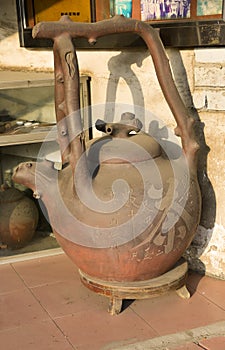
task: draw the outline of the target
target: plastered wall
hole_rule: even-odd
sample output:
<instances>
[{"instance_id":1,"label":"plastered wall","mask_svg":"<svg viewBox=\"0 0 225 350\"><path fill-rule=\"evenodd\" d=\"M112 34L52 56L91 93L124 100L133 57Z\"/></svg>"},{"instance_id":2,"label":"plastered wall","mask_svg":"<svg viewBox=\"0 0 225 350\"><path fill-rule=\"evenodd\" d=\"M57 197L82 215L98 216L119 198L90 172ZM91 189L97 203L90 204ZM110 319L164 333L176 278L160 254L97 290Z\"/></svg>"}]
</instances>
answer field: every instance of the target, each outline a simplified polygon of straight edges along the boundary
<instances>
[{"instance_id":1,"label":"plastered wall","mask_svg":"<svg viewBox=\"0 0 225 350\"><path fill-rule=\"evenodd\" d=\"M193 242L185 255L189 261L191 267L199 271L221 278L225 279L225 191L224 187L225 179L225 156L224 152L225 136L225 48L211 48L207 49L184 50L168 49L167 51L176 84L183 100L188 108L191 115L198 120L198 137L201 147L199 166L199 181L202 189L203 203L201 222ZM105 51L78 52L80 70L81 74L88 74L91 78L91 99L93 105L100 105L106 102L113 102L135 106L140 106L154 114L172 129L175 125L174 120L161 92L155 73L151 58L147 50L143 49L136 51ZM19 41L17 29L15 0L11 0L2 6L0 14L0 69L31 71L41 71L48 72L53 70L53 56L51 50L30 50L19 47ZM99 115L95 117L113 119L119 118L109 109L100 108L101 113L106 115ZM127 106L136 112L135 107Z\"/></svg>"}]
</instances>

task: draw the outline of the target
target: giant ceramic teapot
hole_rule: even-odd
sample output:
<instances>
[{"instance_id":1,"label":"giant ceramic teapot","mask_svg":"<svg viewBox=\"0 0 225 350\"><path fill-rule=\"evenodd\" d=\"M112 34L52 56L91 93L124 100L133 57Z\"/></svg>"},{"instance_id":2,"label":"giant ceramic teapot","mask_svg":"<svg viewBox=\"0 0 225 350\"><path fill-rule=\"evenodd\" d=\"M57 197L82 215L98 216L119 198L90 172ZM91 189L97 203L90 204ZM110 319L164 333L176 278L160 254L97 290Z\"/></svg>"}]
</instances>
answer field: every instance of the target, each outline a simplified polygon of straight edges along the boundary
<instances>
[{"instance_id":1,"label":"giant ceramic teapot","mask_svg":"<svg viewBox=\"0 0 225 350\"><path fill-rule=\"evenodd\" d=\"M112 19L90 24L72 22L67 16L63 16L59 22L42 22L34 28L33 36L54 39L55 81L55 95L58 136L63 165L61 170L55 169L52 163L47 161L22 163L17 168L14 174L14 181L25 185L34 191L34 196L41 199L47 209L50 222L58 242L80 270L89 275L105 281L143 281L159 276L172 268L190 244L195 233L200 218L201 198L197 178L197 155L199 146L195 139L193 124L193 119L189 116L173 81L168 61L162 44L156 31L150 26L143 22L118 16ZM144 39L151 53L160 85L177 123L175 131L182 141L182 151L171 156L165 147L154 136L142 131L142 124L136 115L129 111L124 111L120 117L120 122L108 123L103 120L96 121L96 128L102 132L104 136L91 140L86 144L82 127L79 102L79 73L75 49L71 38L86 37L90 43L95 43L98 37L119 32L130 32L138 34Z\"/></svg>"}]
</instances>

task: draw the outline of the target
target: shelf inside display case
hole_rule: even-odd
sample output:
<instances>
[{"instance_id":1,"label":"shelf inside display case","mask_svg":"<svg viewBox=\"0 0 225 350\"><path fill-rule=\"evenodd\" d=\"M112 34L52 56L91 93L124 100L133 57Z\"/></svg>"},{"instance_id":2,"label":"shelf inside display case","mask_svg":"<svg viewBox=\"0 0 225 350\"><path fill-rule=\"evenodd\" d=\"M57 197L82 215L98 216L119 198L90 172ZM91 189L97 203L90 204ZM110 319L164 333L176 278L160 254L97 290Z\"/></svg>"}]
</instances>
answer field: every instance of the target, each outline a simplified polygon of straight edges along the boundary
<instances>
[{"instance_id":1,"label":"shelf inside display case","mask_svg":"<svg viewBox=\"0 0 225 350\"><path fill-rule=\"evenodd\" d=\"M49 137L50 128L46 128L46 131L41 130L39 131L17 134L18 135L12 135L12 134L0 136L0 147L12 145L38 143L42 142L45 138L48 138L48 141L52 141L56 139L57 137L57 133L53 134L51 131L51 137Z\"/></svg>"},{"instance_id":2,"label":"shelf inside display case","mask_svg":"<svg viewBox=\"0 0 225 350\"><path fill-rule=\"evenodd\" d=\"M53 97L54 91L54 85L53 74L39 73L29 72L31 73L8 71L0 71L0 147L10 145L41 142L47 135L51 127L55 125L54 108L54 101ZM52 135L52 140L57 138L52 133Z\"/></svg>"},{"instance_id":3,"label":"shelf inside display case","mask_svg":"<svg viewBox=\"0 0 225 350\"><path fill-rule=\"evenodd\" d=\"M18 72L8 71L0 71L0 147L10 145L36 143L42 142L47 138L48 141L56 140L57 137L55 117L54 88L54 78L53 73ZM89 77L80 76L81 88L81 108L89 106ZM85 123L89 124L90 115L84 109L83 113L87 113L82 117Z\"/></svg>"}]
</instances>

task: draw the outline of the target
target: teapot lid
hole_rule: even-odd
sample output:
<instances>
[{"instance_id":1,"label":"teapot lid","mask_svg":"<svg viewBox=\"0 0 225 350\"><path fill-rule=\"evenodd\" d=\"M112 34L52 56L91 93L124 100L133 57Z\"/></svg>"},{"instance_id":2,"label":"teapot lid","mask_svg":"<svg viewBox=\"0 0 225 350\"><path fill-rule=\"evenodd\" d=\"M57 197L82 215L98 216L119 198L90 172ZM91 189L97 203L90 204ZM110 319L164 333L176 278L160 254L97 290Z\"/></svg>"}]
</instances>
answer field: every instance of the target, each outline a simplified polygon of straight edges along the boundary
<instances>
[{"instance_id":1,"label":"teapot lid","mask_svg":"<svg viewBox=\"0 0 225 350\"><path fill-rule=\"evenodd\" d=\"M133 163L140 162L159 157L162 152L161 147L157 141L147 133L140 131L142 127L142 123L131 113L127 112L122 114L120 123L107 123L101 120L97 120L96 125L97 129L106 133L107 135L93 140L89 143L88 158L90 162L107 163Z\"/></svg>"}]
</instances>

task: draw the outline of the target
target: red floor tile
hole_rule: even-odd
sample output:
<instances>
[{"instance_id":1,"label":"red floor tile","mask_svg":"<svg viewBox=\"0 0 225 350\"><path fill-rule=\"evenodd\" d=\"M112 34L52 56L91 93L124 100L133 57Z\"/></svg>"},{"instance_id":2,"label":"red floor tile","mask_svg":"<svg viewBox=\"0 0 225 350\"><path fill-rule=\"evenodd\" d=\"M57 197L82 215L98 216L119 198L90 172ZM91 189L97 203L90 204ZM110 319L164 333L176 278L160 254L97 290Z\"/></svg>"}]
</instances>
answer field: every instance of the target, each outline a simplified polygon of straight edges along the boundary
<instances>
[{"instance_id":1,"label":"red floor tile","mask_svg":"<svg viewBox=\"0 0 225 350\"><path fill-rule=\"evenodd\" d=\"M32 287L40 285L53 283L73 278L74 274L78 274L76 266L73 264L65 254L61 254L53 257L49 257L27 261L14 263L13 266L17 272L28 286Z\"/></svg>"},{"instance_id":2,"label":"red floor tile","mask_svg":"<svg viewBox=\"0 0 225 350\"><path fill-rule=\"evenodd\" d=\"M7 264L5 265L0 265L0 294L3 293L11 292L20 289L24 289L24 283L14 270L11 265Z\"/></svg>"},{"instance_id":3,"label":"red floor tile","mask_svg":"<svg viewBox=\"0 0 225 350\"><path fill-rule=\"evenodd\" d=\"M223 280L218 279L206 276L201 276L195 273L190 273L190 276L188 281L188 285L194 290L195 290L199 293L219 306L225 310L225 281Z\"/></svg>"},{"instance_id":4,"label":"red floor tile","mask_svg":"<svg viewBox=\"0 0 225 350\"><path fill-rule=\"evenodd\" d=\"M36 300L29 291L25 289L23 291L22 289L13 292L0 295L0 330L8 329L21 326L22 325L29 324L37 321L49 319L47 314Z\"/></svg>"},{"instance_id":5,"label":"red floor tile","mask_svg":"<svg viewBox=\"0 0 225 350\"><path fill-rule=\"evenodd\" d=\"M209 301L196 292L190 299L183 299L177 296L175 292L171 292L170 294L159 297L146 300L136 300L130 307L151 325L158 333L162 335L179 332L185 330L225 320L225 311Z\"/></svg>"},{"instance_id":6,"label":"red floor tile","mask_svg":"<svg viewBox=\"0 0 225 350\"><path fill-rule=\"evenodd\" d=\"M169 349L171 350L202 350L202 348L201 348L197 345L194 343L189 343L173 348Z\"/></svg>"},{"instance_id":7,"label":"red floor tile","mask_svg":"<svg viewBox=\"0 0 225 350\"><path fill-rule=\"evenodd\" d=\"M194 273L190 273L188 279L188 286L192 293L191 298L187 300L181 299L175 292L156 298L135 301L118 316L112 316L107 313L108 299L92 292L82 285L76 266L70 261L66 255L61 255L15 263L11 265L0 265L0 347L6 350L52 350L68 350L72 349L81 350L98 350L104 346L114 347L133 343L162 335L175 333L225 320L225 282L204 276L200 276ZM208 350L225 350L225 346L220 348L221 338L215 338L217 348L211 339L199 346L191 343L180 346L175 350L200 350L204 347Z\"/></svg>"},{"instance_id":8,"label":"red floor tile","mask_svg":"<svg viewBox=\"0 0 225 350\"><path fill-rule=\"evenodd\" d=\"M1 332L0 333L0 342L2 350L16 350L14 349L23 350L70 350L74 349L68 342L67 340L57 327L56 327L52 321L43 321L41 322L31 323L18 327Z\"/></svg>"},{"instance_id":9,"label":"red floor tile","mask_svg":"<svg viewBox=\"0 0 225 350\"><path fill-rule=\"evenodd\" d=\"M140 318L131 310L127 309L126 311L116 316L111 316L104 310L89 310L89 312L82 312L67 316L58 318L55 321L63 332L69 339L74 346L79 350L98 350L102 347L109 344L120 345L134 343L138 341L149 339L157 336L157 334L147 325L145 321Z\"/></svg>"},{"instance_id":10,"label":"red floor tile","mask_svg":"<svg viewBox=\"0 0 225 350\"><path fill-rule=\"evenodd\" d=\"M199 342L199 343L204 349L209 350L224 350L225 348L225 335L224 336L221 336L208 339L205 339ZM225 334L225 330L224 329L224 334Z\"/></svg>"},{"instance_id":11,"label":"red floor tile","mask_svg":"<svg viewBox=\"0 0 225 350\"><path fill-rule=\"evenodd\" d=\"M39 287L32 288L32 291L41 304L53 318L61 316L66 315L72 314L77 312L86 311L90 309L105 310L107 313L108 303L108 298L99 295L95 293L88 290L80 281L78 277L73 279L60 282L48 285L44 285Z\"/></svg>"}]
</instances>

